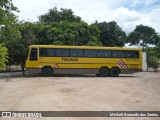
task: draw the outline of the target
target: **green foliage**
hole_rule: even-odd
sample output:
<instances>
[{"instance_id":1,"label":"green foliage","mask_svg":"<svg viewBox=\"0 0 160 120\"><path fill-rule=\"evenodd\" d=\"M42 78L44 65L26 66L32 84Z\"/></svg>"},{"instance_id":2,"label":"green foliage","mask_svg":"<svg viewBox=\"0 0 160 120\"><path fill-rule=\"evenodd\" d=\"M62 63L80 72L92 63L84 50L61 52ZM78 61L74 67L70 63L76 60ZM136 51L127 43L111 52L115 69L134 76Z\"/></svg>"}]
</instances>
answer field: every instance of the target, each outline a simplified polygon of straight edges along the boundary
<instances>
[{"instance_id":1,"label":"green foliage","mask_svg":"<svg viewBox=\"0 0 160 120\"><path fill-rule=\"evenodd\" d=\"M154 40L154 45L155 45L160 48L160 34L157 33L157 34Z\"/></svg>"},{"instance_id":2,"label":"green foliage","mask_svg":"<svg viewBox=\"0 0 160 120\"><path fill-rule=\"evenodd\" d=\"M126 35L124 31L119 27L115 21L111 21L113 22L107 22L109 23L105 22L99 23L97 22L92 25L96 25L100 31L100 36L99 38L102 43L106 46L122 46L120 47L124 46L124 43L126 39Z\"/></svg>"},{"instance_id":3,"label":"green foliage","mask_svg":"<svg viewBox=\"0 0 160 120\"><path fill-rule=\"evenodd\" d=\"M148 56L157 56L158 58L160 58L160 47L147 47L147 48L145 48L145 51L146 51ZM158 56L159 56L159 57Z\"/></svg>"},{"instance_id":4,"label":"green foliage","mask_svg":"<svg viewBox=\"0 0 160 120\"><path fill-rule=\"evenodd\" d=\"M0 44L0 70L1 70L6 66L5 63L7 60L7 48L3 45L5 44Z\"/></svg>"},{"instance_id":5,"label":"green foliage","mask_svg":"<svg viewBox=\"0 0 160 120\"><path fill-rule=\"evenodd\" d=\"M54 22L51 24L47 25L37 24L36 30L36 44L49 44L72 45L85 45L90 41L98 41L99 33L99 31L97 27L93 25L88 25L88 24L83 22L79 23L73 23L66 21L64 21L60 23Z\"/></svg>"},{"instance_id":6,"label":"green foliage","mask_svg":"<svg viewBox=\"0 0 160 120\"><path fill-rule=\"evenodd\" d=\"M0 27L1 25L6 26L11 25L14 21L15 23L16 16L11 12L13 11L17 11L18 13L18 9L13 5L12 0L0 0Z\"/></svg>"},{"instance_id":7,"label":"green foliage","mask_svg":"<svg viewBox=\"0 0 160 120\"><path fill-rule=\"evenodd\" d=\"M18 63L16 61L17 56L14 55L17 53L18 46L17 48L18 44L19 46L18 39L20 39L21 35L20 31L19 30L17 22L16 24L13 24L5 27L1 29L0 34L1 34L0 37L0 42L3 43L4 43L8 50L8 62L6 64L9 66L13 64L14 64Z\"/></svg>"},{"instance_id":8,"label":"green foliage","mask_svg":"<svg viewBox=\"0 0 160 120\"><path fill-rule=\"evenodd\" d=\"M8 66L15 64L17 65L21 65L23 71L25 66L25 61L27 57L28 46L32 44L34 44L35 36L33 33L35 25L31 23L27 22L19 22L21 23L17 23L15 27L15 25L11 25L14 27L11 29L8 27L4 27L6 28L1 29L1 32L0 41L3 42L8 49L8 61L6 62Z\"/></svg>"},{"instance_id":9,"label":"green foliage","mask_svg":"<svg viewBox=\"0 0 160 120\"><path fill-rule=\"evenodd\" d=\"M63 42L59 41L55 41L54 40L53 45L63 45Z\"/></svg>"},{"instance_id":10,"label":"green foliage","mask_svg":"<svg viewBox=\"0 0 160 120\"><path fill-rule=\"evenodd\" d=\"M19 11L18 10L12 3L12 0L0 0L0 42L8 41L8 40L10 41L18 38L19 36L20 38L20 35L16 26L17 26L17 17L11 12L15 11Z\"/></svg>"},{"instance_id":11,"label":"green foliage","mask_svg":"<svg viewBox=\"0 0 160 120\"><path fill-rule=\"evenodd\" d=\"M7 26L1 28L0 31L0 42L7 44L5 45L10 45L10 42L13 41L14 41L21 37L20 33L17 26L17 22L16 24L14 24Z\"/></svg>"},{"instance_id":12,"label":"green foliage","mask_svg":"<svg viewBox=\"0 0 160 120\"><path fill-rule=\"evenodd\" d=\"M17 44L12 45L15 46L14 50L15 52L13 54L14 60L16 63L17 64L21 65L21 66L23 73L24 76L24 72L25 62L27 58L28 48L29 45L34 44L35 44L36 39L35 34L34 32L36 27L34 23L26 22L20 22L19 25L19 27L18 27L21 34L21 38L16 40Z\"/></svg>"},{"instance_id":13,"label":"green foliage","mask_svg":"<svg viewBox=\"0 0 160 120\"><path fill-rule=\"evenodd\" d=\"M156 72L160 65L160 58L159 60L157 56L150 56L147 62L149 68L151 68Z\"/></svg>"},{"instance_id":14,"label":"green foliage","mask_svg":"<svg viewBox=\"0 0 160 120\"><path fill-rule=\"evenodd\" d=\"M17 44L18 46L17 39L21 38L20 33L17 26L17 16L12 12L18 12L18 9L12 4L12 0L1 0L0 3L0 43L4 43L8 50L8 58L7 65L9 65L13 63L14 63L14 58L16 58L16 56L13 56L14 50L14 44Z\"/></svg>"},{"instance_id":15,"label":"green foliage","mask_svg":"<svg viewBox=\"0 0 160 120\"><path fill-rule=\"evenodd\" d=\"M143 47L143 48L148 46L149 44L156 45L157 45L157 43L159 39L157 34L153 28L151 27L146 26L142 25L137 25L139 26L136 26L135 30L129 34L127 41L129 43L131 44L129 45L139 45Z\"/></svg>"},{"instance_id":16,"label":"green foliage","mask_svg":"<svg viewBox=\"0 0 160 120\"><path fill-rule=\"evenodd\" d=\"M12 2L12 0L1 0L0 3L0 8L6 11L17 11L17 7L14 6Z\"/></svg>"},{"instance_id":17,"label":"green foliage","mask_svg":"<svg viewBox=\"0 0 160 120\"><path fill-rule=\"evenodd\" d=\"M149 47L151 48L146 48L145 50L147 53L147 60L148 68L152 68L154 71L158 71L157 70L160 65L160 48L158 47L152 47L154 48Z\"/></svg>"},{"instance_id":18,"label":"green foliage","mask_svg":"<svg viewBox=\"0 0 160 120\"><path fill-rule=\"evenodd\" d=\"M75 16L72 10L70 9L65 9L61 8L59 12L55 6L54 8L49 10L49 12L43 15L39 16L39 20L41 23L48 24L55 22L58 22L59 23L63 21L74 22L78 23L76 22L82 22L81 18L79 16Z\"/></svg>"},{"instance_id":19,"label":"green foliage","mask_svg":"<svg viewBox=\"0 0 160 120\"><path fill-rule=\"evenodd\" d=\"M101 46L103 45L99 42L93 42L91 41L86 44L88 46Z\"/></svg>"}]
</instances>

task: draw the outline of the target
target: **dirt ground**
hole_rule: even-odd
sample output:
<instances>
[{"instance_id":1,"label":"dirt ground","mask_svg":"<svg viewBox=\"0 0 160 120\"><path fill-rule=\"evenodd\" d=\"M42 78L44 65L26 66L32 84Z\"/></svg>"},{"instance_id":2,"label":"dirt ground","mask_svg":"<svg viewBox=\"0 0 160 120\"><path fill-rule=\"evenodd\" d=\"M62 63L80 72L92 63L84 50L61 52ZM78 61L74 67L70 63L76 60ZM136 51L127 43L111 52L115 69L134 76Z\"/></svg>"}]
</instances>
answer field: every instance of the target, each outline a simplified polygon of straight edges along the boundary
<instances>
[{"instance_id":1,"label":"dirt ground","mask_svg":"<svg viewBox=\"0 0 160 120\"><path fill-rule=\"evenodd\" d=\"M52 77L43 77L39 76L33 77L29 76L25 77L0 77L0 111L160 111L160 72L142 72L140 73L124 75L120 75L119 77L97 77L93 75L59 75ZM159 120L160 118L40 118L38 119L53 120L99 120L121 120L125 119L126 120ZM19 120L22 118L15 118Z\"/></svg>"}]
</instances>

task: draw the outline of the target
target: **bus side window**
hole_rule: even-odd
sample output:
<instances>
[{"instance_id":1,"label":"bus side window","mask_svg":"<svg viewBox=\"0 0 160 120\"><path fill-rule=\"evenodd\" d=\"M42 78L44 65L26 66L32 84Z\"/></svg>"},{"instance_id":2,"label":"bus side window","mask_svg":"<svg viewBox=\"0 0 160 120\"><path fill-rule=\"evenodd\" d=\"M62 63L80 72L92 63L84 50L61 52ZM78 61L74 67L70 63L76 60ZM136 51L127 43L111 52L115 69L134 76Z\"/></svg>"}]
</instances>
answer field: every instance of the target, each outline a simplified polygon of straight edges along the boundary
<instances>
[{"instance_id":1,"label":"bus side window","mask_svg":"<svg viewBox=\"0 0 160 120\"><path fill-rule=\"evenodd\" d=\"M32 61L36 61L37 59L37 48L31 48L30 55L30 60Z\"/></svg>"},{"instance_id":2,"label":"bus side window","mask_svg":"<svg viewBox=\"0 0 160 120\"><path fill-rule=\"evenodd\" d=\"M43 48L40 48L39 51L39 56L42 57L49 55L48 54L47 49Z\"/></svg>"},{"instance_id":3,"label":"bus side window","mask_svg":"<svg viewBox=\"0 0 160 120\"><path fill-rule=\"evenodd\" d=\"M135 51L134 53L134 57L137 58L139 58L139 51Z\"/></svg>"},{"instance_id":4,"label":"bus side window","mask_svg":"<svg viewBox=\"0 0 160 120\"><path fill-rule=\"evenodd\" d=\"M93 58L97 57L97 50L84 50L84 57L88 57Z\"/></svg>"},{"instance_id":5,"label":"bus side window","mask_svg":"<svg viewBox=\"0 0 160 120\"><path fill-rule=\"evenodd\" d=\"M96 56L100 57L105 58L110 58L111 56L111 51L109 50L98 50L98 55Z\"/></svg>"},{"instance_id":6,"label":"bus side window","mask_svg":"<svg viewBox=\"0 0 160 120\"><path fill-rule=\"evenodd\" d=\"M79 57L83 57L83 50L81 49L77 49L77 56Z\"/></svg>"},{"instance_id":7,"label":"bus side window","mask_svg":"<svg viewBox=\"0 0 160 120\"><path fill-rule=\"evenodd\" d=\"M126 51L126 58L139 58L139 51Z\"/></svg>"},{"instance_id":8,"label":"bus side window","mask_svg":"<svg viewBox=\"0 0 160 120\"><path fill-rule=\"evenodd\" d=\"M70 52L70 57L73 57L77 56L77 53L75 49L71 49Z\"/></svg>"},{"instance_id":9,"label":"bus side window","mask_svg":"<svg viewBox=\"0 0 160 120\"><path fill-rule=\"evenodd\" d=\"M84 50L84 57L90 57L90 50Z\"/></svg>"},{"instance_id":10,"label":"bus side window","mask_svg":"<svg viewBox=\"0 0 160 120\"><path fill-rule=\"evenodd\" d=\"M91 50L90 53L90 57L97 57L97 50Z\"/></svg>"},{"instance_id":11,"label":"bus side window","mask_svg":"<svg viewBox=\"0 0 160 120\"><path fill-rule=\"evenodd\" d=\"M69 49L63 49L57 48L56 51L56 56L59 57L69 57Z\"/></svg>"},{"instance_id":12,"label":"bus side window","mask_svg":"<svg viewBox=\"0 0 160 120\"><path fill-rule=\"evenodd\" d=\"M107 50L103 51L106 52L104 54L105 58L110 58L111 56L111 51Z\"/></svg>"},{"instance_id":13,"label":"bus side window","mask_svg":"<svg viewBox=\"0 0 160 120\"><path fill-rule=\"evenodd\" d=\"M125 54L126 52L125 51L121 51L120 49L120 51L116 50L113 50L112 53L112 57L115 58L125 58Z\"/></svg>"},{"instance_id":14,"label":"bus side window","mask_svg":"<svg viewBox=\"0 0 160 120\"><path fill-rule=\"evenodd\" d=\"M103 57L101 58L105 57L105 51L103 50L98 50L98 54L96 55L99 57Z\"/></svg>"},{"instance_id":15,"label":"bus side window","mask_svg":"<svg viewBox=\"0 0 160 120\"><path fill-rule=\"evenodd\" d=\"M70 49L70 57L83 57L83 50L81 49Z\"/></svg>"},{"instance_id":16,"label":"bus side window","mask_svg":"<svg viewBox=\"0 0 160 120\"><path fill-rule=\"evenodd\" d=\"M116 51L112 51L112 56L113 58L117 58L118 56L118 52Z\"/></svg>"}]
</instances>

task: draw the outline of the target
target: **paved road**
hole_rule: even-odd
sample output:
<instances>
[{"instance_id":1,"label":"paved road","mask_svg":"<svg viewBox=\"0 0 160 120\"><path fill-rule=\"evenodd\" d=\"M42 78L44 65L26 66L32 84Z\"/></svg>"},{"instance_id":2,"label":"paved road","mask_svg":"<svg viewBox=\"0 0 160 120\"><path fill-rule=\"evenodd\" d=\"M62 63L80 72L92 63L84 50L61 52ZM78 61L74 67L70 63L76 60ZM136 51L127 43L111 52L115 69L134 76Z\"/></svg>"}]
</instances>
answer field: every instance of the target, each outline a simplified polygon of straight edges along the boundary
<instances>
[{"instance_id":1,"label":"paved road","mask_svg":"<svg viewBox=\"0 0 160 120\"><path fill-rule=\"evenodd\" d=\"M27 111L31 110L34 111L160 111L160 72L143 72L139 73L126 75L122 75L119 77L114 78L110 77L98 77L90 75L80 76L63 76L47 77L49 78L43 77L12 77L3 78L5 77L0 78L0 111L22 111L20 110ZM122 119L131 120L141 119L144 120L159 120L160 118L45 118L46 120L50 119L61 120L61 119L70 120L103 120L109 119L114 120L124 120Z\"/></svg>"}]
</instances>

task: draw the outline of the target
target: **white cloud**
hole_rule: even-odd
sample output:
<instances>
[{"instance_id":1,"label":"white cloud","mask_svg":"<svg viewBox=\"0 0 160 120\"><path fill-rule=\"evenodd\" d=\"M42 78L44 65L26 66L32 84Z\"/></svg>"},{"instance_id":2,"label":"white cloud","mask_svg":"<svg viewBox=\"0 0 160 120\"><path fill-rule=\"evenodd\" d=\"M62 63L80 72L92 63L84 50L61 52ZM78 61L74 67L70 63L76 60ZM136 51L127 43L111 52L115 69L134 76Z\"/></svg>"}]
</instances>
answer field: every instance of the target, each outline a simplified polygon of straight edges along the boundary
<instances>
[{"instance_id":1,"label":"white cloud","mask_svg":"<svg viewBox=\"0 0 160 120\"><path fill-rule=\"evenodd\" d=\"M149 26L153 28L158 32L160 33L160 9L155 9L149 12L141 13L134 11L130 11L126 8L121 7L121 8L116 9L113 13L114 13L114 19L121 27L122 25L122 29L127 33L128 33L134 30L136 26L136 25L140 25L141 24Z\"/></svg>"},{"instance_id":2,"label":"white cloud","mask_svg":"<svg viewBox=\"0 0 160 120\"><path fill-rule=\"evenodd\" d=\"M151 16L151 21L159 24L160 22L160 7L159 9L155 9L150 12L152 13L150 13L152 17Z\"/></svg>"},{"instance_id":3,"label":"white cloud","mask_svg":"<svg viewBox=\"0 0 160 120\"><path fill-rule=\"evenodd\" d=\"M20 11L21 12L16 14L18 15L20 20L25 20L23 19L27 20L34 21L38 20L37 17L38 16L47 12L50 7L51 7L48 1L44 0L13 0L13 3Z\"/></svg>"},{"instance_id":4,"label":"white cloud","mask_svg":"<svg viewBox=\"0 0 160 120\"><path fill-rule=\"evenodd\" d=\"M121 7L117 9L113 12L113 17L114 19L117 23L118 24L123 27L121 28L128 33L132 31L135 27L136 26L135 23L140 20L141 16L140 13L139 13L135 11L129 11L128 8Z\"/></svg>"},{"instance_id":5,"label":"white cloud","mask_svg":"<svg viewBox=\"0 0 160 120\"><path fill-rule=\"evenodd\" d=\"M104 0L100 0L103 2L98 1L88 0L82 0L78 1L74 0L58 0L60 1L54 0L50 0L50 4L51 2L52 6L56 6L58 8L69 8L73 10L75 14L81 17L82 17L83 20L88 22L91 23L97 20L100 21L105 19L106 17L107 16L109 20L110 18L111 17L107 15L110 13L110 10L108 8L109 5L104 2Z\"/></svg>"},{"instance_id":6,"label":"white cloud","mask_svg":"<svg viewBox=\"0 0 160 120\"><path fill-rule=\"evenodd\" d=\"M158 9L154 9L150 12L148 13L144 13L141 18L141 21L140 22L145 25L151 26L153 28L158 32L160 33L160 8Z\"/></svg>"},{"instance_id":7,"label":"white cloud","mask_svg":"<svg viewBox=\"0 0 160 120\"><path fill-rule=\"evenodd\" d=\"M150 6L149 5L154 3L158 0L131 0L133 1L125 0L120 0L122 1L116 0L67 0L13 0L14 5L18 7L21 12L18 15L20 16L20 20L25 19L25 20L38 21L37 16L44 14L50 9L56 6L58 9L61 8L65 8L72 9L75 15L79 16L85 21L89 23L94 23L97 19L99 23L104 21L108 22L114 20L121 26L124 31L128 33L132 31L135 27L137 25L142 24L150 26L154 28L159 32L160 32L160 9L157 9L157 7L152 10L147 12L145 11L140 11L136 9L138 9L138 5L144 4L145 6ZM145 9L149 9L149 7L148 8L146 7ZM132 6L137 6L135 7L130 7Z\"/></svg>"},{"instance_id":8,"label":"white cloud","mask_svg":"<svg viewBox=\"0 0 160 120\"><path fill-rule=\"evenodd\" d=\"M119 22L132 22L136 21L140 19L140 14L138 12L134 11L129 11L128 8L121 7L117 9L113 12L114 15L114 19Z\"/></svg>"}]
</instances>

